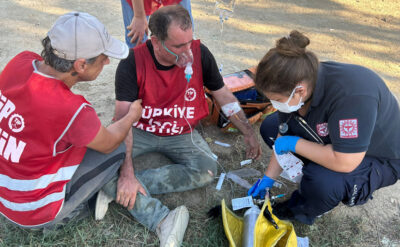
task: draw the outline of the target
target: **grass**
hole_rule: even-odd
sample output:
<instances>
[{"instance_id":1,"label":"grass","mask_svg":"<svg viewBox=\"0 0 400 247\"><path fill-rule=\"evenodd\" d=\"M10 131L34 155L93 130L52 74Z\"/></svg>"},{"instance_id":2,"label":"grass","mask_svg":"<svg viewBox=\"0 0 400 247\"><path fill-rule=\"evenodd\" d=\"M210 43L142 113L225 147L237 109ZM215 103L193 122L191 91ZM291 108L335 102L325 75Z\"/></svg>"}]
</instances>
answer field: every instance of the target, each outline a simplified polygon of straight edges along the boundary
<instances>
[{"instance_id":1,"label":"grass","mask_svg":"<svg viewBox=\"0 0 400 247\"><path fill-rule=\"evenodd\" d=\"M22 229L13 225L3 218L0 219L0 246L101 246L159 246L158 239L155 234L146 229L132 219L125 209L113 203L104 220L100 221L95 221L93 216L88 217L79 221L69 223L65 226L57 230L46 231ZM190 208L191 218L183 246L226 246L227 242L224 236L222 223L219 219L207 220L206 211Z\"/></svg>"},{"instance_id":2,"label":"grass","mask_svg":"<svg viewBox=\"0 0 400 247\"><path fill-rule=\"evenodd\" d=\"M3 218L0 219L0 246L124 246L158 246L158 240L155 234L146 229L134 220L125 209L113 202L104 220L97 221L91 216L76 222L69 223L61 229L52 231L33 231L16 227ZM330 213L315 221L315 225L309 226L294 222L294 226L297 236L309 237L311 247L362 246L385 246L391 247L400 246L398 233L400 232L400 219L395 219L388 223L387 232L381 233L387 237L379 236L371 227L371 223L363 218L341 217ZM218 247L229 246L225 236L221 218L208 219L206 215L213 202L207 202L203 205L189 208L191 218L182 247L188 247Z\"/></svg>"},{"instance_id":3,"label":"grass","mask_svg":"<svg viewBox=\"0 0 400 247\"><path fill-rule=\"evenodd\" d=\"M316 223L310 226L301 224L296 222L294 224L295 229L298 236L308 236L310 242L310 246L327 247L332 246L361 246L364 242L364 233L361 229L365 221L361 218L353 218L349 217L341 218L333 217L332 214L327 214L321 218L316 220Z\"/></svg>"},{"instance_id":4,"label":"grass","mask_svg":"<svg viewBox=\"0 0 400 247\"><path fill-rule=\"evenodd\" d=\"M58 230L45 232L22 229L11 224L4 217L0 217L0 246L72 246L131 246L135 247L150 246L158 246L159 242L157 236L136 222L125 209L115 203L111 203L105 218L101 221L95 221L92 215L77 222L72 222ZM316 221L312 227L295 222L294 226L297 236L309 238L311 247L361 246L366 247L372 246L393 247L400 247L400 219L396 218L382 226L382 221L378 222L379 228L368 218L342 216L334 210ZM220 192L215 190L216 181L205 188L186 192L163 195L158 198L171 209L184 203L188 208L190 213L190 219L183 243L183 247L221 247L228 246L221 219L208 219L206 214L209 209L219 204L223 197L229 206L232 197L240 197L245 195L246 190L237 185L225 182ZM243 143L240 135L231 135L229 140L220 138L224 142L233 143L232 151L228 153L213 145L212 150L220 157L220 161L226 171L238 169L238 160L243 160ZM254 162L248 166L258 170L264 169L270 153L265 152L261 161ZM295 187L292 183L288 183L280 189L273 188L273 194L290 193ZM203 137L212 136L211 132ZM284 199L288 199L287 195Z\"/></svg>"}]
</instances>

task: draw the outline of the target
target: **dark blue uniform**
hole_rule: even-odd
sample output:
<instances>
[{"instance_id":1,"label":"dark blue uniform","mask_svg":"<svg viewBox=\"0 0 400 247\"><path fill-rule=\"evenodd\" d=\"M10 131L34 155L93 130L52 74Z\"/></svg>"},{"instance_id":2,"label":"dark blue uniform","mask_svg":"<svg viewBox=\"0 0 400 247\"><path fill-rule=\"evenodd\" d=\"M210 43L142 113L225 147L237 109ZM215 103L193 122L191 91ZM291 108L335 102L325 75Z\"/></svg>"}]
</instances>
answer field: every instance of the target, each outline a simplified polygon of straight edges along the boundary
<instances>
[{"instance_id":1,"label":"dark blue uniform","mask_svg":"<svg viewBox=\"0 0 400 247\"><path fill-rule=\"evenodd\" d=\"M334 152L353 153L366 152L366 156L358 167L352 173L343 173L335 172L301 157L305 163L300 189L294 192L288 203L290 210L298 221L311 225L316 217L332 209L341 202L350 206L362 204L372 197L372 193L379 188L394 184L399 179L400 171L400 112L397 100L380 77L370 70L361 66L331 62L322 62L319 67L317 83L313 93L311 105L307 113L303 118L307 124L300 121L298 113L274 113L263 121L260 131L265 142L272 148L273 142L271 138L276 138L278 131L278 126L285 122L288 126L287 132L282 134L299 136L310 141L333 145Z\"/></svg>"}]
</instances>

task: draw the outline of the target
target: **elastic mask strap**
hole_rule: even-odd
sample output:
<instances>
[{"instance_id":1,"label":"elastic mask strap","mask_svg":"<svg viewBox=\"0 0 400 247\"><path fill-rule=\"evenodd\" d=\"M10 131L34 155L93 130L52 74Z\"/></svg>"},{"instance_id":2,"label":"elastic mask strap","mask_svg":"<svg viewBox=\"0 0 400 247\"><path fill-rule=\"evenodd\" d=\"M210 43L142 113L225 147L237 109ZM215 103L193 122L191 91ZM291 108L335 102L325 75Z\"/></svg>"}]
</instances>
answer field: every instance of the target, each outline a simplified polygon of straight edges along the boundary
<instances>
[{"instance_id":1,"label":"elastic mask strap","mask_svg":"<svg viewBox=\"0 0 400 247\"><path fill-rule=\"evenodd\" d=\"M165 46L164 42L162 42L162 46L166 49L165 50L176 57L176 59L175 64L178 60L179 56L171 51Z\"/></svg>"},{"instance_id":2,"label":"elastic mask strap","mask_svg":"<svg viewBox=\"0 0 400 247\"><path fill-rule=\"evenodd\" d=\"M293 90L288 99L285 103L289 103L289 102L293 97L297 88L301 88L304 86L296 86Z\"/></svg>"}]
</instances>

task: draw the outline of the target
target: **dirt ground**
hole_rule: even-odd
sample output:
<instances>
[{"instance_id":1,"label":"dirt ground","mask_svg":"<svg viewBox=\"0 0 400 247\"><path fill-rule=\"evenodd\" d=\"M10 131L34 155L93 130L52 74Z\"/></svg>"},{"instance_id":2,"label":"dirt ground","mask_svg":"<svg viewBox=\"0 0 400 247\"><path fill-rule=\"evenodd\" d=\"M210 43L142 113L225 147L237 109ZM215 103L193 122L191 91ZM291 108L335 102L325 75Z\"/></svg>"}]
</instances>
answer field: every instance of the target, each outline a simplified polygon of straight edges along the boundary
<instances>
[{"instance_id":1,"label":"dirt ground","mask_svg":"<svg viewBox=\"0 0 400 247\"><path fill-rule=\"evenodd\" d=\"M286 36L293 28L303 32L311 39L310 50L314 51L322 61L329 60L358 64L371 68L382 76L395 95L400 96L400 1L392 0L236 0L233 16L224 22L223 32L217 15L214 10L215 0L192 0L192 9L195 22L195 35L207 45L216 58L218 63L223 65L222 75L230 73L254 66L279 37ZM96 16L104 23L111 35L123 40L124 35L120 1L94 0L77 0L73 1L59 0L48 1L44 0L0 0L0 72L13 56L24 50L41 51L40 41L59 15L72 11L81 11L88 12ZM400 182L392 186L382 189L375 193L373 200L362 206L349 208L342 205L334 209L330 214L338 219L362 217L366 225L361 229L368 238L365 246L400 246L399 226L400 208ZM114 75L118 60L111 60L111 64L107 66L95 82L81 83L74 87L74 92L84 95L94 106L104 125L109 124L113 115L114 107ZM203 125L198 127L203 136L231 144L232 148L224 148L211 143L211 147L226 171L240 169L239 162L245 158L241 136L234 134L222 134L216 127ZM172 207L184 203L192 208L204 203L213 204L224 198L229 199L233 196L231 188L235 188L234 196L239 197L244 196L244 190L236 186L232 187L225 183L222 191L215 191L216 182L204 189L198 189L193 192L179 193L160 197L166 204ZM265 168L270 155L268 148L263 144L263 158L249 166L261 170ZM146 167L165 161L162 157L154 156L150 159L140 159L140 167Z\"/></svg>"}]
</instances>

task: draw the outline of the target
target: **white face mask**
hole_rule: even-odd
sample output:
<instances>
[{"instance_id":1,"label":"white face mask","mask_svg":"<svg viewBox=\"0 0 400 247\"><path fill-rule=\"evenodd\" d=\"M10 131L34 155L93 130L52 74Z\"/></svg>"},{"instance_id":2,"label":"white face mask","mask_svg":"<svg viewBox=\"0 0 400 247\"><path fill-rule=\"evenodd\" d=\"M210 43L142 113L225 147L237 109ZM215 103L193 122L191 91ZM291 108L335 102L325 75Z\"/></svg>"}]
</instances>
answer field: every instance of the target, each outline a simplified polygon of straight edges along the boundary
<instances>
[{"instance_id":1,"label":"white face mask","mask_svg":"<svg viewBox=\"0 0 400 247\"><path fill-rule=\"evenodd\" d=\"M289 103L292 98L294 95L296 89L298 88L302 88L302 86L298 86L294 88L287 101L283 103L278 101L272 100L270 100L274 108L281 112L285 113L289 113L294 112L300 109L304 104L304 102L302 102L302 96L300 99L298 104L293 106L290 106Z\"/></svg>"}]
</instances>

